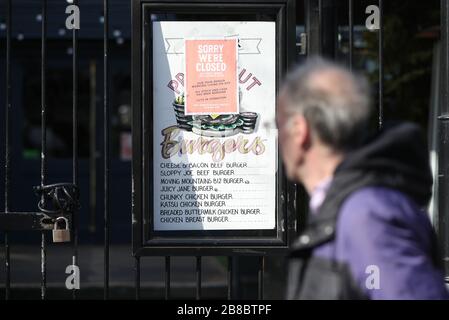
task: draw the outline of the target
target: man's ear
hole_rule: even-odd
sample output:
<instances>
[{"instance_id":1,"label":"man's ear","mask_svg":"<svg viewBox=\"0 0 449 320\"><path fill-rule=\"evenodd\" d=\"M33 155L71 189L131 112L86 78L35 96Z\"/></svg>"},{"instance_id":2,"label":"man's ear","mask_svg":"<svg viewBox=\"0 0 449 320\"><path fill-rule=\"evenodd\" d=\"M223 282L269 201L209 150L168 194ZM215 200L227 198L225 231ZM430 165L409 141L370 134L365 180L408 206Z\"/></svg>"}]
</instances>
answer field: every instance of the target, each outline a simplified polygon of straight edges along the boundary
<instances>
[{"instance_id":1,"label":"man's ear","mask_svg":"<svg viewBox=\"0 0 449 320\"><path fill-rule=\"evenodd\" d=\"M311 136L310 127L307 121L303 115L299 114L295 114L294 116L293 114L292 125L292 132L294 139L295 146L301 149L306 150L310 148L311 142Z\"/></svg>"}]
</instances>

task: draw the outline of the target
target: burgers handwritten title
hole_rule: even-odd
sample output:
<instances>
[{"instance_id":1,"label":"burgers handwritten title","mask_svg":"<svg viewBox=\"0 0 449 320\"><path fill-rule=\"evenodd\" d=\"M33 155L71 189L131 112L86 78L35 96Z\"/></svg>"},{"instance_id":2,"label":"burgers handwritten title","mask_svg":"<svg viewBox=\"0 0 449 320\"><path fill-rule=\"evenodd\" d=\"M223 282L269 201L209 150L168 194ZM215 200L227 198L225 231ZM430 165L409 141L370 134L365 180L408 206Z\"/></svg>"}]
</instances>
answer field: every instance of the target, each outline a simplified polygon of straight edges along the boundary
<instances>
[{"instance_id":1,"label":"burgers handwritten title","mask_svg":"<svg viewBox=\"0 0 449 320\"><path fill-rule=\"evenodd\" d=\"M201 137L192 140L186 139L179 135L180 131L177 126L172 126L163 130L162 134L164 138L161 144L161 154L164 159L168 159L178 155L190 154L197 153L201 155L206 154L210 154L214 162L219 162L224 160L226 154L237 152L244 154L252 153L257 156L263 154L266 149L264 142L265 140L260 137L256 137L251 141L240 136L236 139L230 138L223 141L219 139L208 139Z\"/></svg>"}]
</instances>

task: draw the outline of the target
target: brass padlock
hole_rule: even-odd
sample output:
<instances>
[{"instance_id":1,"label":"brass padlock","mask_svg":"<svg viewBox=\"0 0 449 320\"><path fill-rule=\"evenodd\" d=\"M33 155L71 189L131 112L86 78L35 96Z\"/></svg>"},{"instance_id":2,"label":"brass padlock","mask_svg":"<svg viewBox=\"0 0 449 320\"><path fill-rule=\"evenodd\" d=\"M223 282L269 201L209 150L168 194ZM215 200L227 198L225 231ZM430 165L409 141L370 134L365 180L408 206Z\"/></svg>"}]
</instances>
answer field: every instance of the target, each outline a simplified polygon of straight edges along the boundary
<instances>
[{"instance_id":1,"label":"brass padlock","mask_svg":"<svg viewBox=\"0 0 449 320\"><path fill-rule=\"evenodd\" d=\"M70 236L69 223L67 218L63 217L58 217L55 222L53 232L52 230L53 238L53 242L58 242L56 243L63 242L70 242ZM58 222L62 220L65 222L65 229L59 229L59 227Z\"/></svg>"}]
</instances>

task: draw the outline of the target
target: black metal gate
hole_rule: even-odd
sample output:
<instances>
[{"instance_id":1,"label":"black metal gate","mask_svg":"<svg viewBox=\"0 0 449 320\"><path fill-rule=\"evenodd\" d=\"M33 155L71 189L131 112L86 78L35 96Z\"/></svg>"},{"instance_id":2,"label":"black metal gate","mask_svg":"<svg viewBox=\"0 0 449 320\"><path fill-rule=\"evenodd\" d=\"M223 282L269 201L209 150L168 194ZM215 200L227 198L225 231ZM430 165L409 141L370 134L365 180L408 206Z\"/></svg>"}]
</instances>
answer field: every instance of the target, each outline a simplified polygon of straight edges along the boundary
<instances>
[{"instance_id":1,"label":"black metal gate","mask_svg":"<svg viewBox=\"0 0 449 320\"><path fill-rule=\"evenodd\" d=\"M51 18L49 7L55 5L51 0L39 0L39 11L36 19L40 29L40 150L37 158L40 162L40 184L35 188L36 202L34 212L17 212L10 203L13 193L21 194L28 190L12 190L13 173L12 169L17 154L13 151L13 145L18 142L14 135L14 119L19 116L14 98L13 63L15 45L24 35L13 30L13 17L19 15L19 9L12 0L3 0L3 12L4 39L0 40L5 69L4 98L4 163L4 211L0 215L0 231L4 232L5 272L5 299L11 299L11 255L15 248L11 238L13 233L40 232L40 298L47 299L47 244L49 240L49 233L58 217L68 218L71 231L71 248L73 265L78 265L79 231L79 201L79 195L83 193L80 187L80 172L79 145L88 141L80 141L80 84L79 63L80 52L77 28L70 31L71 69L69 75L71 79L71 131L70 161L63 164L71 169L71 179L67 181L55 181L49 173L48 150L47 146L48 100L52 93L48 91L48 25ZM234 9L248 10L254 4L254 8L279 7L283 12L281 24L285 24L287 33L282 51L285 55L284 68L290 67L295 59L298 63L308 55L320 54L337 59L336 48L337 30L335 20L337 8L346 10L347 21L348 49L346 60L351 69L354 65L354 15L355 1L351 0L339 2L330 0L319 0L293 1L281 0L241 2L229 0L221 3L220 10L225 10L227 4ZM110 17L111 7L125 1L129 12L120 14L134 23L129 33L140 37L140 8L143 3L155 3L155 1L128 0L118 1L102 0L100 15L103 35L101 52L103 66L102 83L103 95L100 102L102 109L101 128L94 129L99 122L93 122L94 131L100 134L102 147L101 170L101 184L90 184L94 190L101 190L100 197L102 204L94 209L101 214L101 218L92 218L99 220L103 229L101 243L104 256L103 296L107 300L110 296L110 264L111 227L114 222L111 217L111 186L114 182L111 178L111 126L111 92L111 40L124 43L114 22ZM447 225L449 211L447 197L448 170L447 137L447 106L449 70L448 66L449 24L449 3L441 0L442 61L443 67L440 111L438 115L440 135L438 207L440 213L438 223L441 239L447 256L449 251ZM228 250L217 250L215 255L222 255L226 257L228 299L236 297L234 290L241 290L238 269L242 269L242 263L250 263L252 268L249 273L257 282L257 298L264 299L265 259L273 254L261 247L250 253L232 247ZM176 248L166 248L150 254L151 249L134 257L135 299L141 298L141 260L147 255L158 255L164 258L165 298L171 298L171 271L173 267L173 257L187 254ZM285 205L291 217L289 227L290 237L304 225L307 208L305 194L301 187L285 183ZM383 0L372 1L378 7L380 25L377 31L378 87L378 112L377 123L380 128L384 121L384 61ZM188 255L195 259L195 299L207 298L202 294L203 256L213 254L214 250L191 246ZM214 1L178 1L185 12L189 5L191 11L204 5L215 6ZM81 28L83 28L83 1L74 0L67 3L81 8ZM175 1L158 1L162 8L173 9ZM296 33L296 53L289 49ZM140 79L132 78L133 83L140 85ZM72 289L73 298L77 298L77 289ZM245 255L253 257L249 260L240 260ZM132 60L141 59L133 53ZM125 41L125 45L130 51L130 43ZM135 11L132 17L131 4ZM126 215L131 221L131 212ZM98 195L93 190L93 198ZM133 251L130 245L129 254Z\"/></svg>"}]
</instances>

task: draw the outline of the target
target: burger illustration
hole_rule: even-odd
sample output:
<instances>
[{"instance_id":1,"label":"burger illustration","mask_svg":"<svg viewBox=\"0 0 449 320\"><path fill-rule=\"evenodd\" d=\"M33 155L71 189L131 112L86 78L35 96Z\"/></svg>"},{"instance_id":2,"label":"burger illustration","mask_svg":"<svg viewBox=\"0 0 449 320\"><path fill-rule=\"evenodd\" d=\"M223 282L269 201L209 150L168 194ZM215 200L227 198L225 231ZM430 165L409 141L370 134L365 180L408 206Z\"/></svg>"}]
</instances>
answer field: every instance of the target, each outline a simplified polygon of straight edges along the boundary
<instances>
[{"instance_id":1,"label":"burger illustration","mask_svg":"<svg viewBox=\"0 0 449 320\"><path fill-rule=\"evenodd\" d=\"M205 115L193 116L192 127L192 131L197 134L204 136L213 137L225 137L235 135L240 131L236 129L238 129L242 126L243 122L240 118L238 114L230 114L228 115Z\"/></svg>"},{"instance_id":2,"label":"burger illustration","mask_svg":"<svg viewBox=\"0 0 449 320\"><path fill-rule=\"evenodd\" d=\"M188 124L193 120L192 116L189 116L185 115L185 99L184 94L183 94L176 97L172 105L173 105L174 111L176 118L178 126L178 127L187 131L192 131L192 125Z\"/></svg>"},{"instance_id":3,"label":"burger illustration","mask_svg":"<svg viewBox=\"0 0 449 320\"><path fill-rule=\"evenodd\" d=\"M254 132L257 124L258 114L254 112L242 112L238 114L228 114L192 115L194 116L185 115L185 100L184 93L176 98L173 104L178 127L187 131L191 131L196 134L209 137L226 137L235 135L239 133L250 134Z\"/></svg>"}]
</instances>

